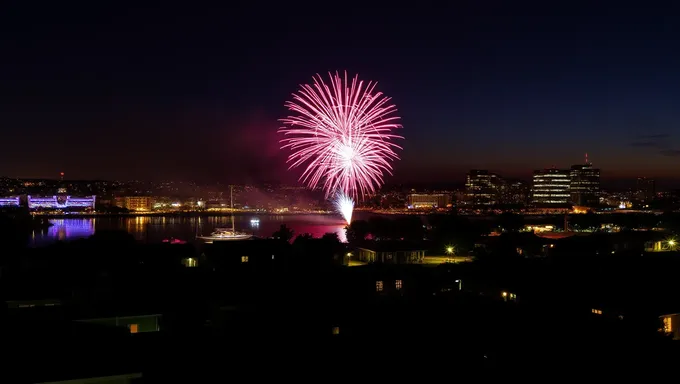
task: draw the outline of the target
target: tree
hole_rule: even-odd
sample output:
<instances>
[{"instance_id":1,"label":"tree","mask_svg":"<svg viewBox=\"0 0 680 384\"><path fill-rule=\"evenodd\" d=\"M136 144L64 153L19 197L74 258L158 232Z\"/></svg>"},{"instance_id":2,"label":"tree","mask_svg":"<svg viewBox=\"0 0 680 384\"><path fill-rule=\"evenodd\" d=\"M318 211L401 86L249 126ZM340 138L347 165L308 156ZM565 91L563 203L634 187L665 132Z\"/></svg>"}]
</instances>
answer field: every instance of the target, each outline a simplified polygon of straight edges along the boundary
<instances>
[{"instance_id":1,"label":"tree","mask_svg":"<svg viewBox=\"0 0 680 384\"><path fill-rule=\"evenodd\" d=\"M376 239L386 240L395 238L395 227L393 221L383 217L379 216L375 216L370 218L368 222L369 226L369 231L375 240Z\"/></svg>"},{"instance_id":2,"label":"tree","mask_svg":"<svg viewBox=\"0 0 680 384\"><path fill-rule=\"evenodd\" d=\"M321 238L324 242L326 242L330 244L337 244L341 243L338 234L334 232L329 232L324 234Z\"/></svg>"},{"instance_id":3,"label":"tree","mask_svg":"<svg viewBox=\"0 0 680 384\"><path fill-rule=\"evenodd\" d=\"M370 231L369 223L364 220L355 220L350 223L345 229L348 242L353 243L359 242L365 240L368 235L369 235Z\"/></svg>"},{"instance_id":4,"label":"tree","mask_svg":"<svg viewBox=\"0 0 680 384\"><path fill-rule=\"evenodd\" d=\"M304 243L309 241L309 240L313 239L313 235L309 233L305 233L298 235L293 242L293 244L294 246L304 244Z\"/></svg>"},{"instance_id":5,"label":"tree","mask_svg":"<svg viewBox=\"0 0 680 384\"><path fill-rule=\"evenodd\" d=\"M289 242L293 239L294 235L294 231L286 226L285 224L282 224L279 229L279 230L273 233L271 237Z\"/></svg>"}]
</instances>

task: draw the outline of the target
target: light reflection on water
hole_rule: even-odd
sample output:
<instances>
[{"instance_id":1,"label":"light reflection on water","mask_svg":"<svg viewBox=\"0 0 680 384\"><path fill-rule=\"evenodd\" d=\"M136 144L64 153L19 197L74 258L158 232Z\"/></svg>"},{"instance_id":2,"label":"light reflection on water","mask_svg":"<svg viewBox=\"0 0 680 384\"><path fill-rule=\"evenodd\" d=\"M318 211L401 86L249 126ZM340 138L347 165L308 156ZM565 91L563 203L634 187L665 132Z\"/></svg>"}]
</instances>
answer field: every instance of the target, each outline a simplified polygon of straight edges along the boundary
<instances>
[{"instance_id":1,"label":"light reflection on water","mask_svg":"<svg viewBox=\"0 0 680 384\"><path fill-rule=\"evenodd\" d=\"M133 235L138 241L159 242L165 239L173 237L181 240L194 241L196 236L208 235L216 228L230 228L232 224L231 217L227 216L182 217L172 216L161 217L139 216L132 217L67 218L50 220L53 225L44 231L35 231L31 238L31 245L36 246L46 245L58 241L66 241L89 237L99 230L124 230ZM278 215L268 216L264 215L252 216L235 216L234 221L237 230L245 232L261 237L270 237L283 223L293 230L295 235L309 233L315 237L320 237L326 233L331 232L338 234L341 241L346 241L345 224L341 218L333 215Z\"/></svg>"},{"instance_id":2,"label":"light reflection on water","mask_svg":"<svg viewBox=\"0 0 680 384\"><path fill-rule=\"evenodd\" d=\"M50 239L50 241L63 241L71 239L85 238L95 234L95 229L96 219L92 218L70 218L66 219L60 219L50 220L52 226L41 232L35 230L32 235L32 243L41 243L46 239Z\"/></svg>"}]
</instances>

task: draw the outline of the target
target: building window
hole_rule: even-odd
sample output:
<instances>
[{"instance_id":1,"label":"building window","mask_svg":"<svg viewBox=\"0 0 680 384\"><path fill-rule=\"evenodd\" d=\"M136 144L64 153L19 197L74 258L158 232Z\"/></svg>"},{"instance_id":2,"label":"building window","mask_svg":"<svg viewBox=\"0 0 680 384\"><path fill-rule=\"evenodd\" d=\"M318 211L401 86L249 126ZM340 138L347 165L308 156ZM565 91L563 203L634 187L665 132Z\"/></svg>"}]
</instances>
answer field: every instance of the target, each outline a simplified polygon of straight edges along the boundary
<instances>
[{"instance_id":1,"label":"building window","mask_svg":"<svg viewBox=\"0 0 680 384\"><path fill-rule=\"evenodd\" d=\"M669 316L663 318L663 332L666 333L672 333L672 318Z\"/></svg>"},{"instance_id":2,"label":"building window","mask_svg":"<svg viewBox=\"0 0 680 384\"><path fill-rule=\"evenodd\" d=\"M130 324L128 325L130 332L131 333L138 333L138 324Z\"/></svg>"},{"instance_id":3,"label":"building window","mask_svg":"<svg viewBox=\"0 0 680 384\"><path fill-rule=\"evenodd\" d=\"M401 290L403 286L403 284L402 280L396 280L395 282L395 286L396 290Z\"/></svg>"},{"instance_id":4,"label":"building window","mask_svg":"<svg viewBox=\"0 0 680 384\"><path fill-rule=\"evenodd\" d=\"M376 281L376 291L378 292L382 292L383 290L383 281Z\"/></svg>"},{"instance_id":5,"label":"building window","mask_svg":"<svg viewBox=\"0 0 680 384\"><path fill-rule=\"evenodd\" d=\"M591 311L593 314L602 315L602 310L598 309L592 309Z\"/></svg>"},{"instance_id":6,"label":"building window","mask_svg":"<svg viewBox=\"0 0 680 384\"><path fill-rule=\"evenodd\" d=\"M247 256L242 256L241 258L241 262L244 263L248 263L249 259L249 257Z\"/></svg>"}]
</instances>

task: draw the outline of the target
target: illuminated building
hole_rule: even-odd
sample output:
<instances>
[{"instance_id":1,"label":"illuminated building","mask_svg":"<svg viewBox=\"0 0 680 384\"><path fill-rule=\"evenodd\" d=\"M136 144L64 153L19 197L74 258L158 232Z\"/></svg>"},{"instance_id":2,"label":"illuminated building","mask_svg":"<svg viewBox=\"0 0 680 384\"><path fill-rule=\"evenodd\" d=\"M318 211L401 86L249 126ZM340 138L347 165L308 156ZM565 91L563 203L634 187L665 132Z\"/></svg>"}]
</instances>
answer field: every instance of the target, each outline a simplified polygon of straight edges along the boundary
<instances>
[{"instance_id":1,"label":"illuminated building","mask_svg":"<svg viewBox=\"0 0 680 384\"><path fill-rule=\"evenodd\" d=\"M95 209L95 204L96 196L82 197L74 197L66 195L56 195L49 197L34 197L30 195L27 197L29 209L65 209L69 208L86 209Z\"/></svg>"},{"instance_id":2,"label":"illuminated building","mask_svg":"<svg viewBox=\"0 0 680 384\"><path fill-rule=\"evenodd\" d=\"M466 181L466 199L470 205L494 205L498 203L498 196L502 180L499 176L486 170L472 170L467 174Z\"/></svg>"},{"instance_id":3,"label":"illuminated building","mask_svg":"<svg viewBox=\"0 0 680 384\"><path fill-rule=\"evenodd\" d=\"M567 205L571 197L570 192L570 170L551 169L539 170L534 171L532 183L532 203L541 206L550 206Z\"/></svg>"},{"instance_id":4,"label":"illuminated building","mask_svg":"<svg viewBox=\"0 0 680 384\"><path fill-rule=\"evenodd\" d=\"M123 197L115 197L115 205L118 207L127 209L133 211L148 211L152 208L153 198L146 196L127 196Z\"/></svg>"},{"instance_id":5,"label":"illuminated building","mask_svg":"<svg viewBox=\"0 0 680 384\"><path fill-rule=\"evenodd\" d=\"M450 203L450 196L447 194L409 194L407 198L408 209L422 209L443 208L447 207Z\"/></svg>"},{"instance_id":6,"label":"illuminated building","mask_svg":"<svg viewBox=\"0 0 680 384\"><path fill-rule=\"evenodd\" d=\"M10 206L17 207L20 205L20 198L18 197L2 197L4 198L0 198L0 207L6 207Z\"/></svg>"},{"instance_id":7,"label":"illuminated building","mask_svg":"<svg viewBox=\"0 0 680 384\"><path fill-rule=\"evenodd\" d=\"M358 261L366 263L408 264L422 264L425 256L425 247L421 244L412 244L401 241L387 241L375 242L367 243L357 249L357 255Z\"/></svg>"},{"instance_id":8,"label":"illuminated building","mask_svg":"<svg viewBox=\"0 0 680 384\"><path fill-rule=\"evenodd\" d=\"M571 167L570 176L570 188L571 202L576 205L581 206L590 207L598 205L600 193L600 170L592 167L592 163L589 162L586 153L586 160L584 164L574 165Z\"/></svg>"},{"instance_id":9,"label":"illuminated building","mask_svg":"<svg viewBox=\"0 0 680 384\"><path fill-rule=\"evenodd\" d=\"M661 323L661 327L660 331L665 334L669 335L675 340L680 340L680 313L674 313L676 314L671 314L660 316Z\"/></svg>"}]
</instances>

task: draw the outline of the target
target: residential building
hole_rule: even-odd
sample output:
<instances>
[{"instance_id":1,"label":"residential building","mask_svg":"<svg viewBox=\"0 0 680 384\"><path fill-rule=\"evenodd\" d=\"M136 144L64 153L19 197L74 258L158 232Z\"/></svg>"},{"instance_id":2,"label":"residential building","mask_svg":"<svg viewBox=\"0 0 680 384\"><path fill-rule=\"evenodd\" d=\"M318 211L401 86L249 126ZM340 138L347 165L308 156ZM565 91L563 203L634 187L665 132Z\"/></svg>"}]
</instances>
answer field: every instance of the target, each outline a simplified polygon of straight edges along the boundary
<instances>
[{"instance_id":1,"label":"residential building","mask_svg":"<svg viewBox=\"0 0 680 384\"><path fill-rule=\"evenodd\" d=\"M115 205L120 208L124 208L133 211L147 211L151 210L153 201L152 197L146 196L126 196L122 197L115 197Z\"/></svg>"}]
</instances>

